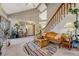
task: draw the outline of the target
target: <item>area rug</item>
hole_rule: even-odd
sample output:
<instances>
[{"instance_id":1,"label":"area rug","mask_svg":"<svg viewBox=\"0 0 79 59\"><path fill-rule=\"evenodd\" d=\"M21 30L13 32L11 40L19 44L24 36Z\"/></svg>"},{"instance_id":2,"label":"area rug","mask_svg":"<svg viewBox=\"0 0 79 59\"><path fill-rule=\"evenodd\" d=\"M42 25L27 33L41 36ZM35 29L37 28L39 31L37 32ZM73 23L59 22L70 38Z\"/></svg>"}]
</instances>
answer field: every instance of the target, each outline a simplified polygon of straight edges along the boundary
<instances>
[{"instance_id":1,"label":"area rug","mask_svg":"<svg viewBox=\"0 0 79 59\"><path fill-rule=\"evenodd\" d=\"M30 56L52 56L57 50L57 46L55 44L49 43L48 46L44 47L45 48L40 48L36 43L32 41L33 42L26 43L24 46L24 52L28 54Z\"/></svg>"}]
</instances>

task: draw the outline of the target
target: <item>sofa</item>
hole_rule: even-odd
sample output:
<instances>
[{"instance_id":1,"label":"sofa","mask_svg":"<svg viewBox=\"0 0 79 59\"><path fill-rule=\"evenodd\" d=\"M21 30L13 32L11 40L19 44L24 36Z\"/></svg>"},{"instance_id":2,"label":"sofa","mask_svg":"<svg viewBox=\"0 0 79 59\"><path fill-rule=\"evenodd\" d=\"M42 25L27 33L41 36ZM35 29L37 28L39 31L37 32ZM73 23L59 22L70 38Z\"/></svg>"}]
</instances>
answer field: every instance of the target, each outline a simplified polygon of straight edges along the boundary
<instances>
[{"instance_id":1,"label":"sofa","mask_svg":"<svg viewBox=\"0 0 79 59\"><path fill-rule=\"evenodd\" d=\"M70 44L69 36L64 33L60 34L55 32L44 32L44 33L42 33L42 35L36 38L40 40L35 40L40 42L40 44L42 44L41 46L44 47L43 44L46 44L45 47L50 42L54 43L59 45L59 48L63 46L66 45L66 46L69 46L70 49L70 45L72 45ZM46 41L46 43L43 43L44 41ZM42 39L42 40L41 39ZM40 41L41 41L41 42Z\"/></svg>"},{"instance_id":2,"label":"sofa","mask_svg":"<svg viewBox=\"0 0 79 59\"><path fill-rule=\"evenodd\" d=\"M59 46L60 47L62 43L65 39L65 36L64 38L65 35L62 35L55 32L48 32L45 34L45 38L50 42L52 42L58 44Z\"/></svg>"}]
</instances>

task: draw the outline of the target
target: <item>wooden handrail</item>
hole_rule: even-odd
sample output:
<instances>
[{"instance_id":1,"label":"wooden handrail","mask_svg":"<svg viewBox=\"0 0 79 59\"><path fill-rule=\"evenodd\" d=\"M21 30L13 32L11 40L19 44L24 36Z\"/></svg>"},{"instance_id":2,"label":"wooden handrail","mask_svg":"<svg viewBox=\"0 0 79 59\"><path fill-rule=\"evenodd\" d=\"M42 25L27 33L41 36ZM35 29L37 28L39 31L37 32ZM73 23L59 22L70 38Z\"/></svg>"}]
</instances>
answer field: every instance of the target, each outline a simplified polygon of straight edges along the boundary
<instances>
[{"instance_id":1,"label":"wooden handrail","mask_svg":"<svg viewBox=\"0 0 79 59\"><path fill-rule=\"evenodd\" d=\"M55 13L49 21L47 25L46 24L45 29L51 21L52 19L61 7L63 4L64 3L62 3Z\"/></svg>"},{"instance_id":2,"label":"wooden handrail","mask_svg":"<svg viewBox=\"0 0 79 59\"><path fill-rule=\"evenodd\" d=\"M55 13L48 22L47 25L43 28L44 30L47 26L51 25L51 21L53 24L54 25L58 24L62 19L62 14L65 18L66 14L68 14L68 11L71 7L72 9L72 4L73 4L75 8L76 4L74 3L62 3L58 8ZM53 19L54 22L52 22ZM56 23L57 24L55 24L55 23Z\"/></svg>"}]
</instances>

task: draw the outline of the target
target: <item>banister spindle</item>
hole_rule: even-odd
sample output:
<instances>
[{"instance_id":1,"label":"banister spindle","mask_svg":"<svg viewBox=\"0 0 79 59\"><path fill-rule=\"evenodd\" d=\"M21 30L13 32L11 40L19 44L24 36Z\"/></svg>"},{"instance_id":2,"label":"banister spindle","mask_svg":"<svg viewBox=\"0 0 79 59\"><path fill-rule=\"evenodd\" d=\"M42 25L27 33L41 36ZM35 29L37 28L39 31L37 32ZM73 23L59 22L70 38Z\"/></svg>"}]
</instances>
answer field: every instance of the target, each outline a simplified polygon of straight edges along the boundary
<instances>
[{"instance_id":1,"label":"banister spindle","mask_svg":"<svg viewBox=\"0 0 79 59\"><path fill-rule=\"evenodd\" d=\"M68 9L72 8L71 7L70 3L68 3Z\"/></svg>"},{"instance_id":2,"label":"banister spindle","mask_svg":"<svg viewBox=\"0 0 79 59\"><path fill-rule=\"evenodd\" d=\"M64 16L64 3L61 8L62 8L62 19Z\"/></svg>"},{"instance_id":3,"label":"banister spindle","mask_svg":"<svg viewBox=\"0 0 79 59\"><path fill-rule=\"evenodd\" d=\"M68 13L70 8L75 7L76 7L76 4L75 3L71 4L73 3L62 3L55 13L52 17L48 23L45 28L47 27L47 28L52 26L55 27L62 19L63 21L63 19ZM64 17L63 18L63 16L64 16Z\"/></svg>"},{"instance_id":4,"label":"banister spindle","mask_svg":"<svg viewBox=\"0 0 79 59\"><path fill-rule=\"evenodd\" d=\"M70 2L70 8L72 8L72 4Z\"/></svg>"},{"instance_id":5,"label":"banister spindle","mask_svg":"<svg viewBox=\"0 0 79 59\"><path fill-rule=\"evenodd\" d=\"M58 19L60 23L60 13L58 10L58 12L59 18L58 16L59 19Z\"/></svg>"},{"instance_id":6,"label":"banister spindle","mask_svg":"<svg viewBox=\"0 0 79 59\"><path fill-rule=\"evenodd\" d=\"M63 19L63 4L61 7L61 19Z\"/></svg>"},{"instance_id":7,"label":"banister spindle","mask_svg":"<svg viewBox=\"0 0 79 59\"><path fill-rule=\"evenodd\" d=\"M58 10L57 15L58 19L57 21L59 24L60 20L60 14Z\"/></svg>"},{"instance_id":8,"label":"banister spindle","mask_svg":"<svg viewBox=\"0 0 79 59\"><path fill-rule=\"evenodd\" d=\"M69 11L68 6L68 2L66 6L67 6L67 15L68 13L68 9Z\"/></svg>"},{"instance_id":9,"label":"banister spindle","mask_svg":"<svg viewBox=\"0 0 79 59\"><path fill-rule=\"evenodd\" d=\"M65 12L66 16L68 11L67 10L67 4L65 2Z\"/></svg>"},{"instance_id":10,"label":"banister spindle","mask_svg":"<svg viewBox=\"0 0 79 59\"><path fill-rule=\"evenodd\" d=\"M58 11L57 14L57 25L59 23L58 20Z\"/></svg>"},{"instance_id":11,"label":"banister spindle","mask_svg":"<svg viewBox=\"0 0 79 59\"><path fill-rule=\"evenodd\" d=\"M60 20L61 22L61 11L59 9Z\"/></svg>"},{"instance_id":12,"label":"banister spindle","mask_svg":"<svg viewBox=\"0 0 79 59\"><path fill-rule=\"evenodd\" d=\"M65 16L65 3L63 7L64 7L64 18Z\"/></svg>"},{"instance_id":13,"label":"banister spindle","mask_svg":"<svg viewBox=\"0 0 79 59\"><path fill-rule=\"evenodd\" d=\"M74 3L74 9L76 7L76 3Z\"/></svg>"},{"instance_id":14,"label":"banister spindle","mask_svg":"<svg viewBox=\"0 0 79 59\"><path fill-rule=\"evenodd\" d=\"M55 27L56 25L56 15L55 17Z\"/></svg>"},{"instance_id":15,"label":"banister spindle","mask_svg":"<svg viewBox=\"0 0 79 59\"><path fill-rule=\"evenodd\" d=\"M55 18L55 17L53 17L53 26L54 28Z\"/></svg>"},{"instance_id":16,"label":"banister spindle","mask_svg":"<svg viewBox=\"0 0 79 59\"><path fill-rule=\"evenodd\" d=\"M57 23L57 19L58 21L57 16L57 12L55 16L56 16L56 25Z\"/></svg>"},{"instance_id":17,"label":"banister spindle","mask_svg":"<svg viewBox=\"0 0 79 59\"><path fill-rule=\"evenodd\" d=\"M54 28L54 26L55 18L53 18L53 24L52 24Z\"/></svg>"}]
</instances>

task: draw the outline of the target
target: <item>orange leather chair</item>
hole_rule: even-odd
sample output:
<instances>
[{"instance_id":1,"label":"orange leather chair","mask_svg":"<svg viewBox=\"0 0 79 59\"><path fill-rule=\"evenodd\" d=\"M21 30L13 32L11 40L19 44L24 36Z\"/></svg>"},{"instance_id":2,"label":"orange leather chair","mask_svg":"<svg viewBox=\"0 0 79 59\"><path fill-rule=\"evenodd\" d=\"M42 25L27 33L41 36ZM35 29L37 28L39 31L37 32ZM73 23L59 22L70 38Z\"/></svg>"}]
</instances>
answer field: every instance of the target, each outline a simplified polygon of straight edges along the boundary
<instances>
[{"instance_id":1,"label":"orange leather chair","mask_svg":"<svg viewBox=\"0 0 79 59\"><path fill-rule=\"evenodd\" d=\"M45 38L49 40L51 42L59 44L59 48L60 47L62 42L63 42L64 39L63 36L58 34L59 33L51 32L47 32L45 36Z\"/></svg>"}]
</instances>

